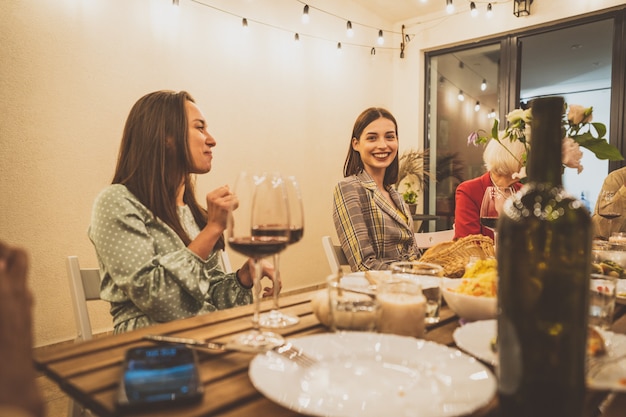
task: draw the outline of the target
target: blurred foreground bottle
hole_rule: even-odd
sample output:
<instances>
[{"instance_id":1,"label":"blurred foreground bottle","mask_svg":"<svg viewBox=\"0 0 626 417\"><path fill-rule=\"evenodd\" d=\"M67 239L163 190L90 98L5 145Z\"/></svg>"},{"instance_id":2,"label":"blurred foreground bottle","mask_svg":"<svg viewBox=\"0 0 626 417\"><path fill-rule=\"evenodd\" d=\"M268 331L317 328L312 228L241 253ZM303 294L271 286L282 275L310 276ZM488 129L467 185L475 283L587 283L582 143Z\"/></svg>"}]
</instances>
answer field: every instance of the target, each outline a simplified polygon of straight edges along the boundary
<instances>
[{"instance_id":1,"label":"blurred foreground bottle","mask_svg":"<svg viewBox=\"0 0 626 417\"><path fill-rule=\"evenodd\" d=\"M589 279L591 264L592 227L589 214L579 201L565 193L562 186L561 145L564 104L562 97L548 97L532 100L531 143L527 168L528 182L516 196L508 200L498 223L498 247L497 252L499 283L498 293L499 307L498 325L499 375L498 390L502 416L511 417L581 417L585 395L585 362L587 331Z\"/></svg>"}]
</instances>

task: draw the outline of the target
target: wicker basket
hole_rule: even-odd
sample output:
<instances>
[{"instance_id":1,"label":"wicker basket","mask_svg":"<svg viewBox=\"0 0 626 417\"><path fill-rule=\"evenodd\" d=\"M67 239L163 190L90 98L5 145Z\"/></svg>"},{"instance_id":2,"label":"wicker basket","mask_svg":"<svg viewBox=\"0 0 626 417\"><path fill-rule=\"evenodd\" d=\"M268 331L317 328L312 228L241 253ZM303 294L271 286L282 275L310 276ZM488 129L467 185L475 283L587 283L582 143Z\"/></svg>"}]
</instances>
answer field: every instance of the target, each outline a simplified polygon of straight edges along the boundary
<instances>
[{"instance_id":1,"label":"wicker basket","mask_svg":"<svg viewBox=\"0 0 626 417\"><path fill-rule=\"evenodd\" d=\"M427 250L420 259L420 261L434 263L443 266L445 276L453 278L461 277L465 271L465 267L470 260L470 257L475 256L480 259L484 259L495 256L493 240L485 235L469 235L455 241L443 242L435 245Z\"/></svg>"}]
</instances>

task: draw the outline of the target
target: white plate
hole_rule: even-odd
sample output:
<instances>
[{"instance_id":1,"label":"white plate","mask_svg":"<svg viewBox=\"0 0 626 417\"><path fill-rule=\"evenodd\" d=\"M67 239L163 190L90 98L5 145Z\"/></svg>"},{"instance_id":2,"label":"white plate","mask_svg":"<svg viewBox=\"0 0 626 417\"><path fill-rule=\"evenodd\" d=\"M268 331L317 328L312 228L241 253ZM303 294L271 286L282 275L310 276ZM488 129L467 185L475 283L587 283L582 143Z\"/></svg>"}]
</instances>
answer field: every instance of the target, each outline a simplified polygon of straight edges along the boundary
<instances>
[{"instance_id":1,"label":"white plate","mask_svg":"<svg viewBox=\"0 0 626 417\"><path fill-rule=\"evenodd\" d=\"M487 404L495 394L496 380L489 369L473 358L457 350L436 343L413 338L384 334L360 332L344 332L312 335L290 340L296 345L319 360L318 364L305 369L271 351L256 356L250 364L249 376L255 388L271 400L289 409L309 415L330 417L341 416L377 417L384 416L414 416L419 412L420 417L448 417L468 414Z\"/></svg>"},{"instance_id":2,"label":"white plate","mask_svg":"<svg viewBox=\"0 0 626 417\"><path fill-rule=\"evenodd\" d=\"M588 388L603 390L610 390L626 392L626 358L613 364L605 367L592 379L588 377L587 384ZM621 355L626 355L626 335L600 330L607 347L609 357L613 357Z\"/></svg>"},{"instance_id":3,"label":"white plate","mask_svg":"<svg viewBox=\"0 0 626 417\"><path fill-rule=\"evenodd\" d=\"M618 279L617 290L617 299L616 301L621 304L626 304L626 279L620 279L619 281Z\"/></svg>"},{"instance_id":4,"label":"white plate","mask_svg":"<svg viewBox=\"0 0 626 417\"><path fill-rule=\"evenodd\" d=\"M453 338L457 346L464 351L489 364L497 366L497 354L491 350L491 340L497 335L497 329L496 320L486 320L469 323L456 329L453 334ZM587 386L592 389L621 391L626 392L626 359L612 366L608 366L592 379L588 379ZM626 335L600 330L607 346L608 353L608 357L613 357L626 354Z\"/></svg>"},{"instance_id":5,"label":"white plate","mask_svg":"<svg viewBox=\"0 0 626 417\"><path fill-rule=\"evenodd\" d=\"M497 365L497 354L491 348L491 340L495 338L497 334L497 320L482 320L468 323L456 329L453 334L453 339L457 347L477 358L480 360L493 366Z\"/></svg>"}]
</instances>

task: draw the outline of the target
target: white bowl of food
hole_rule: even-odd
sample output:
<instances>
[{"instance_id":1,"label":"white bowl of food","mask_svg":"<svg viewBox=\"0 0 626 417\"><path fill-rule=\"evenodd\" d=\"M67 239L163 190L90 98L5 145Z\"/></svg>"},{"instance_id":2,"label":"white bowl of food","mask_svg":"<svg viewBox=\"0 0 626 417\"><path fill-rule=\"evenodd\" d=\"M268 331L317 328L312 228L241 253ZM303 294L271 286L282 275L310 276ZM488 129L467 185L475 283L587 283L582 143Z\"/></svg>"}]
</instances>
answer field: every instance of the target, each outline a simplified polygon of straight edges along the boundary
<instances>
[{"instance_id":1,"label":"white bowl of food","mask_svg":"<svg viewBox=\"0 0 626 417\"><path fill-rule=\"evenodd\" d=\"M487 320L496 318L497 308L497 298L491 293L485 294L485 291L477 290L476 286L468 285L470 283L463 281L472 280L476 278L448 278L444 277L442 280L442 294L445 301L452 311L453 311L460 317L465 320L470 321ZM470 290L474 287L474 291Z\"/></svg>"}]
</instances>

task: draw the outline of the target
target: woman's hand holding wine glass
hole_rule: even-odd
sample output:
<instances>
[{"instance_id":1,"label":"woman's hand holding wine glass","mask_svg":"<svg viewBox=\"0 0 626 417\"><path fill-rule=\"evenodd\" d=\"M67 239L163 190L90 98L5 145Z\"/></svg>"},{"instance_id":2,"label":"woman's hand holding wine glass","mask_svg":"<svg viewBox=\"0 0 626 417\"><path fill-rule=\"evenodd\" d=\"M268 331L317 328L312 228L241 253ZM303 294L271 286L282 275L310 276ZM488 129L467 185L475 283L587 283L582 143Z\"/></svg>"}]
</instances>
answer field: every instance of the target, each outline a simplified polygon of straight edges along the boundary
<instances>
[{"instance_id":1,"label":"woman's hand holding wine glass","mask_svg":"<svg viewBox=\"0 0 626 417\"><path fill-rule=\"evenodd\" d=\"M263 174L255 175L244 172L240 174L234 187L234 191L238 199L238 207L233 206L229 212L227 232L228 245L235 251L253 259L255 268L253 290L254 304L253 329L237 337L232 343L242 349L254 351L263 351L283 343L283 336L270 332L262 332L259 325L261 289L260 281L262 274L261 259L278 253L285 249L290 239L290 223L289 208L287 203L285 185L282 177L278 174Z\"/></svg>"}]
</instances>

